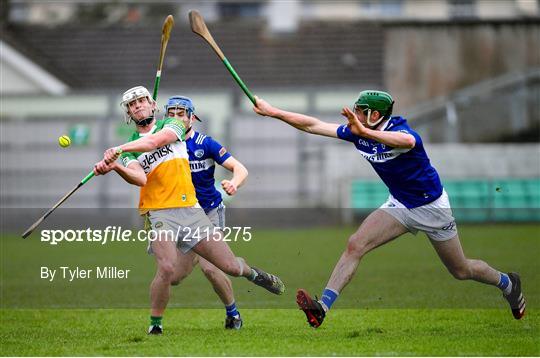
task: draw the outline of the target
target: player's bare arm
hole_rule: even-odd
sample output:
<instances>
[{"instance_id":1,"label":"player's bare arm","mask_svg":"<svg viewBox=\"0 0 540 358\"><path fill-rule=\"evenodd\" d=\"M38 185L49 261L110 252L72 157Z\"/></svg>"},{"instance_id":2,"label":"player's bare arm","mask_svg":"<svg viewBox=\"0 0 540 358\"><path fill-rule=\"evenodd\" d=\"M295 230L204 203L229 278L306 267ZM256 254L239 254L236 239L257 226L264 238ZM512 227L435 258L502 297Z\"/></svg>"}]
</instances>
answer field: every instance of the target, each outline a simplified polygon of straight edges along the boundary
<instances>
[{"instance_id":1,"label":"player's bare arm","mask_svg":"<svg viewBox=\"0 0 540 358\"><path fill-rule=\"evenodd\" d=\"M145 186L147 181L147 177L142 167L138 162L133 161L126 167L115 162L116 164L114 170L127 182L134 185L141 186Z\"/></svg>"},{"instance_id":2,"label":"player's bare arm","mask_svg":"<svg viewBox=\"0 0 540 358\"><path fill-rule=\"evenodd\" d=\"M347 107L343 108L341 114L348 119L348 126L353 134L364 138L371 139L389 146L396 148L414 148L416 140L413 135L401 132L390 132L371 129L365 126L358 117L357 114L352 111ZM376 120L380 113L376 111L373 114Z\"/></svg>"},{"instance_id":3,"label":"player's bare arm","mask_svg":"<svg viewBox=\"0 0 540 358\"><path fill-rule=\"evenodd\" d=\"M221 184L226 193L231 196L235 194L240 187L244 184L246 180L248 175L248 171L244 165L239 161L233 157L230 157L221 165L233 173L233 177L229 180L222 180Z\"/></svg>"},{"instance_id":4,"label":"player's bare arm","mask_svg":"<svg viewBox=\"0 0 540 358\"><path fill-rule=\"evenodd\" d=\"M274 117L281 120L298 129L309 133L331 137L337 138L337 130L340 125L333 123L329 123L322 121L317 118L298 113L285 111L271 105L266 101L255 96L256 104L253 109L258 115Z\"/></svg>"},{"instance_id":5,"label":"player's bare arm","mask_svg":"<svg viewBox=\"0 0 540 358\"><path fill-rule=\"evenodd\" d=\"M131 184L139 186L143 186L146 184L147 178L145 173L139 163L135 162L130 163L127 168L115 161L109 164L108 164L103 160L95 164L94 169L95 175L104 175L114 170L127 182Z\"/></svg>"},{"instance_id":6,"label":"player's bare arm","mask_svg":"<svg viewBox=\"0 0 540 358\"><path fill-rule=\"evenodd\" d=\"M149 135L131 142L126 143L120 146L107 149L104 154L104 160L106 163L110 163L116 160L122 152L149 152L163 146L174 142L178 140L178 138L175 132L171 130L163 130L153 134Z\"/></svg>"}]
</instances>

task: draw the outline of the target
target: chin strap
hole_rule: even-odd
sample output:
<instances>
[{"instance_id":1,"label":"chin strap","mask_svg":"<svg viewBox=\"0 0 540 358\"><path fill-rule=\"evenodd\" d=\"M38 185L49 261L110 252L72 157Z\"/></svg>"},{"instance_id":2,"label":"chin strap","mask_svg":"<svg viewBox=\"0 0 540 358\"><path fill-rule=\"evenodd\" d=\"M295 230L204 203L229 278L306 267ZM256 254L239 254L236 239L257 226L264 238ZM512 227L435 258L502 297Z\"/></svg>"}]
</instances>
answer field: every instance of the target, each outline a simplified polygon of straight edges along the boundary
<instances>
[{"instance_id":1,"label":"chin strap","mask_svg":"<svg viewBox=\"0 0 540 358\"><path fill-rule=\"evenodd\" d=\"M368 109L367 118L367 124L371 127L375 127L383 120L385 116L381 116L377 121L373 122L371 122L371 109Z\"/></svg>"},{"instance_id":2,"label":"chin strap","mask_svg":"<svg viewBox=\"0 0 540 358\"><path fill-rule=\"evenodd\" d=\"M154 115L151 116L146 118L142 120L138 121L133 120L137 126L141 127L145 127L151 123L152 123L154 119Z\"/></svg>"},{"instance_id":3,"label":"chin strap","mask_svg":"<svg viewBox=\"0 0 540 358\"><path fill-rule=\"evenodd\" d=\"M385 119L390 117L393 110L394 101L393 100L391 104L385 112L385 114L380 117L377 121L372 123L370 119L371 119L371 109L368 109L367 118L367 124L372 127L376 127L378 125Z\"/></svg>"}]
</instances>

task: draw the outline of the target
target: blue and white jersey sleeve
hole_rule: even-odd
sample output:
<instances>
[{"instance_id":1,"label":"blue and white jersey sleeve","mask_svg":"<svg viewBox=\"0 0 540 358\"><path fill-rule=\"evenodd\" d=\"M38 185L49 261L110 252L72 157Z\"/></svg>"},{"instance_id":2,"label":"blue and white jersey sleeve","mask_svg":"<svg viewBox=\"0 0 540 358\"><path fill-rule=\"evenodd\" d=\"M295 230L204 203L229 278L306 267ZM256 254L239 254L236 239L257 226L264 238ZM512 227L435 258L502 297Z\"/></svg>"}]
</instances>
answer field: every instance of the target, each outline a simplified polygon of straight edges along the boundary
<instances>
[{"instance_id":1,"label":"blue and white jersey sleeve","mask_svg":"<svg viewBox=\"0 0 540 358\"><path fill-rule=\"evenodd\" d=\"M339 126L337 130L337 135L340 139L351 142L355 142L359 137L353 134L347 124L342 124L344 125Z\"/></svg>"},{"instance_id":2,"label":"blue and white jersey sleeve","mask_svg":"<svg viewBox=\"0 0 540 358\"><path fill-rule=\"evenodd\" d=\"M386 131L396 132L400 132L412 135L415 139L416 143L416 145L422 145L422 140L418 133L417 133L411 129L408 125L405 120L398 120L397 123L393 121L390 121L387 126Z\"/></svg>"},{"instance_id":3,"label":"blue and white jersey sleeve","mask_svg":"<svg viewBox=\"0 0 540 358\"><path fill-rule=\"evenodd\" d=\"M223 146L218 142L211 137L207 137L205 141L205 144L208 151L211 157L214 161L220 165L222 165L227 159L231 157L231 155L224 146Z\"/></svg>"},{"instance_id":4,"label":"blue and white jersey sleeve","mask_svg":"<svg viewBox=\"0 0 540 358\"><path fill-rule=\"evenodd\" d=\"M389 121L383 130L385 131L400 132L410 134L414 136L417 143L422 143L422 138L405 123L400 121L399 121L397 125L394 124L393 121ZM339 126L337 130L337 136L341 139L350 142L355 142L362 138L362 137L353 134L351 130L347 124L342 124L344 125Z\"/></svg>"}]
</instances>

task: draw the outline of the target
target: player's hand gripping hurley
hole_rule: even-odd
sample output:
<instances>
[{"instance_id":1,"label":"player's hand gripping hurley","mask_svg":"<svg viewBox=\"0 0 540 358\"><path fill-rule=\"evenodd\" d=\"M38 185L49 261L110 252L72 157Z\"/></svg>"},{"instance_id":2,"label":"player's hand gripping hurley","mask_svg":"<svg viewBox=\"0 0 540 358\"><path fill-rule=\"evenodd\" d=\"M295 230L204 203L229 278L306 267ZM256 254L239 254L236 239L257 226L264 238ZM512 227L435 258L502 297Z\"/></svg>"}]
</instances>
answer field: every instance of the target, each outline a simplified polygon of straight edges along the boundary
<instances>
[{"instance_id":1,"label":"player's hand gripping hurley","mask_svg":"<svg viewBox=\"0 0 540 358\"><path fill-rule=\"evenodd\" d=\"M257 103L253 95L231 65L213 38L205 23L203 18L197 10L193 10L189 12L189 18L192 31L202 37L212 48L217 55L222 61L225 66L229 72L243 91L254 105Z\"/></svg>"},{"instance_id":2,"label":"player's hand gripping hurley","mask_svg":"<svg viewBox=\"0 0 540 358\"><path fill-rule=\"evenodd\" d=\"M161 73L162 68L167 45L169 40L171 31L174 24L174 20L172 15L169 15L165 20L162 27L162 31L160 51L159 61L154 84L153 95L153 99L157 101L157 95L160 83ZM95 176L93 169L89 174L85 177L69 192L41 217L25 231L22 235L23 238L27 238L37 227L42 222L57 208L81 187L93 177Z\"/></svg>"}]
</instances>

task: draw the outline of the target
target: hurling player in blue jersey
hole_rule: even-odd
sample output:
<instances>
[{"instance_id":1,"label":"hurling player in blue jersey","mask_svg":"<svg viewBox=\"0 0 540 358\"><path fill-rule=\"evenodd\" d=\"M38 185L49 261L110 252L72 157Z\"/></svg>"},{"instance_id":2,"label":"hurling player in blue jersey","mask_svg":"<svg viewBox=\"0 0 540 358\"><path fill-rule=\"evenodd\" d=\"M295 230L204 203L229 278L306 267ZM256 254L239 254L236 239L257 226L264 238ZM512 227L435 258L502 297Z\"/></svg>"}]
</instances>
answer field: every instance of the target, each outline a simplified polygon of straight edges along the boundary
<instances>
[{"instance_id":1,"label":"hurling player in blue jersey","mask_svg":"<svg viewBox=\"0 0 540 358\"><path fill-rule=\"evenodd\" d=\"M313 300L306 290L298 289L296 302L306 315L309 324L313 327L321 326L325 316L340 293L353 277L361 259L368 252L408 232L416 233L420 231L426 233L441 260L455 278L461 280L473 280L499 287L510 306L514 317L519 320L525 313L525 300L522 293L519 275L515 273L505 273L497 271L481 260L467 258L463 253L448 197L442 185L437 172L431 165L420 136L408 126L407 121L399 116L391 116L394 101L389 93L373 90L361 91L352 111L346 107L340 112L349 122L343 125L324 122L316 118L297 113L281 110L258 98L254 110L257 114L277 118L305 132L341 139L353 143L360 155L367 159L389 190L390 195L386 203L370 214L350 237L346 248L335 267L320 300Z\"/></svg>"},{"instance_id":2,"label":"hurling player in blue jersey","mask_svg":"<svg viewBox=\"0 0 540 358\"><path fill-rule=\"evenodd\" d=\"M189 158L192 179L196 192L197 199L214 226L220 228L225 228L225 208L221 194L215 187L215 162L233 173L231 180L221 180L221 187L229 195L234 195L247 178L248 172L244 165L233 157L222 145L212 138L196 131L192 127L194 120L200 120L196 115L193 103L190 98L182 96L170 97L165 106L166 117L174 117L182 120L186 128L186 142ZM225 329L240 329L243 323L236 305L231 281L226 274L208 261L201 257L198 257L201 269L209 281L225 306L226 312Z\"/></svg>"}]
</instances>

